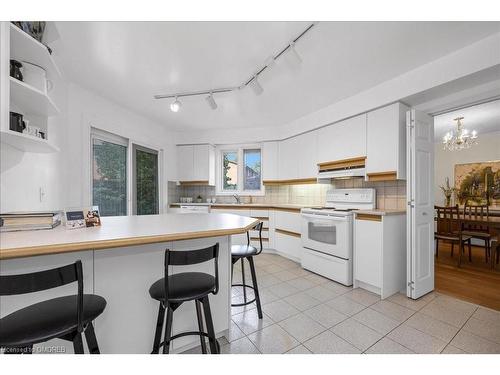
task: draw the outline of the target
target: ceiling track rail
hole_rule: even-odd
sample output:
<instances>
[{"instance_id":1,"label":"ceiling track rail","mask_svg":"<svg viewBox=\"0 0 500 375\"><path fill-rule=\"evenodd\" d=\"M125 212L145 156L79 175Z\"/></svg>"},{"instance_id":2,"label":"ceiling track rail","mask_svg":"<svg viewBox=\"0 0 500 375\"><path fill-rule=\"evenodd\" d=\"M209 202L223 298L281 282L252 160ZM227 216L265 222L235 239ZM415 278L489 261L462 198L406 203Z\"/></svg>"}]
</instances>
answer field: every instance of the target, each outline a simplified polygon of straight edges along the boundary
<instances>
[{"instance_id":1,"label":"ceiling track rail","mask_svg":"<svg viewBox=\"0 0 500 375\"><path fill-rule=\"evenodd\" d=\"M252 83L261 74L271 66L278 59L287 51L293 48L296 43L317 24L317 22L313 22L304 30L296 37L285 47L276 54L270 57L265 65L258 69L256 71L251 77L238 86L230 87L215 88L204 90L183 92L164 94L160 94L154 95L154 99L159 99L176 98L212 94L230 92L242 89Z\"/></svg>"}]
</instances>

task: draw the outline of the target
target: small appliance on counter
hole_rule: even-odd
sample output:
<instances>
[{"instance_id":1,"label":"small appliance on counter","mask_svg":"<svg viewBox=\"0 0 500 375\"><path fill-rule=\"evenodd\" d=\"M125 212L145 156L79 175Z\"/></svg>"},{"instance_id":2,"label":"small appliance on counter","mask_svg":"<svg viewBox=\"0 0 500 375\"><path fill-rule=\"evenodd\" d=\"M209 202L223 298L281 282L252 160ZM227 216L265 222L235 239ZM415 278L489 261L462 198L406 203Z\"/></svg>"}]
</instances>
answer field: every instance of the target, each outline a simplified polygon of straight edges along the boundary
<instances>
[{"instance_id":1,"label":"small appliance on counter","mask_svg":"<svg viewBox=\"0 0 500 375\"><path fill-rule=\"evenodd\" d=\"M22 71L23 67L22 63L16 60L11 59L10 62L10 76L21 81L23 81L23 75Z\"/></svg>"},{"instance_id":2,"label":"small appliance on counter","mask_svg":"<svg viewBox=\"0 0 500 375\"><path fill-rule=\"evenodd\" d=\"M25 123L23 120L23 115L19 113L14 112L10 112L9 123L9 129L16 132L23 133L26 127Z\"/></svg>"}]
</instances>

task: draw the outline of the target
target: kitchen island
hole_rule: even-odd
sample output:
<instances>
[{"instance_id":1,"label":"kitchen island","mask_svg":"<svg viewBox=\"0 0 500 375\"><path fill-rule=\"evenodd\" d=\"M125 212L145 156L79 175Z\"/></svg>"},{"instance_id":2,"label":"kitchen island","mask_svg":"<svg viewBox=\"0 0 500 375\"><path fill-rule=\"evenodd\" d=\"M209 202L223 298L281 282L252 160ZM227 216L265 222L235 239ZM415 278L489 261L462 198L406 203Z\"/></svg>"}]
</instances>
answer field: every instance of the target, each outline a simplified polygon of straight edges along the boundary
<instances>
[{"instance_id":1,"label":"kitchen island","mask_svg":"<svg viewBox=\"0 0 500 375\"><path fill-rule=\"evenodd\" d=\"M230 255L231 235L244 233L259 221L251 218L228 214L165 214L145 216L102 217L102 227L69 230L61 225L53 230L1 233L0 238L0 274L28 273L60 266L81 260L83 265L85 293L94 293L106 298L107 304L105 311L95 322L97 339L102 353L151 353L158 307L157 302L150 297L148 291L151 284L163 276L164 249L184 250L208 247L218 242L220 246L219 261L219 275L220 289L218 294L210 297L215 330L218 337L227 333L230 321ZM71 284L63 287L26 295L0 297L0 318L26 305L58 296L76 293L76 284ZM197 329L194 303L185 303L174 314L173 334L183 331L192 331ZM174 341L171 347L173 352L180 352L200 342L197 336L187 336ZM53 340L40 346L62 346L72 353L72 344L61 340ZM188 267L188 269L213 273L213 262ZM185 267L174 267L173 272L182 272Z\"/></svg>"}]
</instances>

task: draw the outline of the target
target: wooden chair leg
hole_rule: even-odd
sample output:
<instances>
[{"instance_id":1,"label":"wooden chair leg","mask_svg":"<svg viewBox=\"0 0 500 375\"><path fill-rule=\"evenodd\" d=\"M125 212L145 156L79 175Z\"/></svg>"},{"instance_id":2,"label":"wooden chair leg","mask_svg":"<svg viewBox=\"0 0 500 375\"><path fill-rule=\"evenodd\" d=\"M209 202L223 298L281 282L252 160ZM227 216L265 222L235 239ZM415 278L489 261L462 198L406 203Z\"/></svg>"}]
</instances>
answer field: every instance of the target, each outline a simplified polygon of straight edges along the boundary
<instances>
[{"instance_id":1,"label":"wooden chair leg","mask_svg":"<svg viewBox=\"0 0 500 375\"><path fill-rule=\"evenodd\" d=\"M436 238L435 241L435 254L436 258L438 258L439 244L439 239Z\"/></svg>"},{"instance_id":2,"label":"wooden chair leg","mask_svg":"<svg viewBox=\"0 0 500 375\"><path fill-rule=\"evenodd\" d=\"M84 354L84 349L83 345L82 336L80 332L77 332L74 337L72 343L73 341L74 353L77 354Z\"/></svg>"},{"instance_id":3,"label":"wooden chair leg","mask_svg":"<svg viewBox=\"0 0 500 375\"><path fill-rule=\"evenodd\" d=\"M468 242L469 259L469 262L472 262L471 249L471 239L469 239Z\"/></svg>"},{"instance_id":4,"label":"wooden chair leg","mask_svg":"<svg viewBox=\"0 0 500 375\"><path fill-rule=\"evenodd\" d=\"M167 311L167 315L165 328L164 341L163 350L163 354L169 354L170 343L171 337L172 327L173 313L173 309L169 306L168 305L166 309Z\"/></svg>"},{"instance_id":5,"label":"wooden chair leg","mask_svg":"<svg viewBox=\"0 0 500 375\"><path fill-rule=\"evenodd\" d=\"M453 257L454 251L454 243L452 240L451 247L451 257Z\"/></svg>"},{"instance_id":6,"label":"wooden chair leg","mask_svg":"<svg viewBox=\"0 0 500 375\"><path fill-rule=\"evenodd\" d=\"M201 308L201 303L199 300L195 300L196 312L197 313L198 327L200 332L204 332L204 328L203 319ZM207 353L207 351L205 339L201 334L200 337L200 343L203 355Z\"/></svg>"},{"instance_id":7,"label":"wooden chair leg","mask_svg":"<svg viewBox=\"0 0 500 375\"><path fill-rule=\"evenodd\" d=\"M209 337L210 350L211 354L219 354L219 349L215 334L213 323L210 306L208 296L207 296L203 298L203 305L205 320L207 327L207 333Z\"/></svg>"},{"instance_id":8,"label":"wooden chair leg","mask_svg":"<svg viewBox=\"0 0 500 375\"><path fill-rule=\"evenodd\" d=\"M487 239L485 239L485 262L488 263L489 255L489 240Z\"/></svg>"},{"instance_id":9,"label":"wooden chair leg","mask_svg":"<svg viewBox=\"0 0 500 375\"><path fill-rule=\"evenodd\" d=\"M97 340L92 322L89 322L85 331L85 335L87 344L89 351L90 354L100 354L100 350L99 349Z\"/></svg>"},{"instance_id":10,"label":"wooden chair leg","mask_svg":"<svg viewBox=\"0 0 500 375\"><path fill-rule=\"evenodd\" d=\"M258 315L259 319L263 319L259 292L258 287L255 269L253 258L254 257L249 257L248 260L250 267L252 278L252 283L253 285L255 298L258 312Z\"/></svg>"},{"instance_id":11,"label":"wooden chair leg","mask_svg":"<svg viewBox=\"0 0 500 375\"><path fill-rule=\"evenodd\" d=\"M160 301L158 315L156 327L155 331L155 335L153 345L152 354L159 354L159 351L162 333L163 326L165 315L165 308L161 302Z\"/></svg>"}]
</instances>

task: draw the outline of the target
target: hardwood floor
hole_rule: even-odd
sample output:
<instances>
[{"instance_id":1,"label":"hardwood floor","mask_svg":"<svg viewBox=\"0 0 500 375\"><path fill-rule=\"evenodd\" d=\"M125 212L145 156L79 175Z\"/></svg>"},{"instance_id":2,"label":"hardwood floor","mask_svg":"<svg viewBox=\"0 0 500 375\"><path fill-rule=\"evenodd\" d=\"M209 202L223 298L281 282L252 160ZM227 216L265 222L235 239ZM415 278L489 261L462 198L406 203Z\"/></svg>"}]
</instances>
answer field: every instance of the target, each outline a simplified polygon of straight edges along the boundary
<instances>
[{"instance_id":1,"label":"hardwood floor","mask_svg":"<svg viewBox=\"0 0 500 375\"><path fill-rule=\"evenodd\" d=\"M458 257L458 251L456 245L454 256L450 257L451 246L448 244L440 244L439 256L435 261L435 287L437 291L468 301L498 310L500 310L500 265L496 265L495 269L491 270L485 262L484 248L472 246L472 262L468 262L468 249L463 257L462 265L461 269L457 267Z\"/></svg>"}]
</instances>

